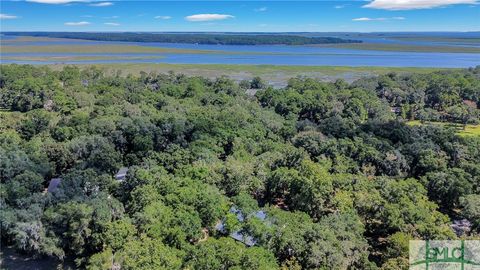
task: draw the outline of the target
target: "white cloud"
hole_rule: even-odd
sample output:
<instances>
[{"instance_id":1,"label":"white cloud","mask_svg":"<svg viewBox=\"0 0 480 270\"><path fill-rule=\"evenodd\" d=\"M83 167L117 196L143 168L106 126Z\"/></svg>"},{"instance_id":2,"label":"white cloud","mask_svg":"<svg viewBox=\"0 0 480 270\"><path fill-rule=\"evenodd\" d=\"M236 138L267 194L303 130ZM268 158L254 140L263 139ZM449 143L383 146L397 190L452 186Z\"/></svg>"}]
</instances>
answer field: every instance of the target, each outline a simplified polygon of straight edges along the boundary
<instances>
[{"instance_id":1,"label":"white cloud","mask_svg":"<svg viewBox=\"0 0 480 270\"><path fill-rule=\"evenodd\" d=\"M342 9L348 6L348 4L343 4L341 5L335 5L334 8L337 9Z\"/></svg>"},{"instance_id":2,"label":"white cloud","mask_svg":"<svg viewBox=\"0 0 480 270\"><path fill-rule=\"evenodd\" d=\"M87 18L91 18L94 16L90 15L83 15L79 17Z\"/></svg>"},{"instance_id":3,"label":"white cloud","mask_svg":"<svg viewBox=\"0 0 480 270\"><path fill-rule=\"evenodd\" d=\"M262 7L254 9L255 12L264 12L268 10L268 8L266 7Z\"/></svg>"},{"instance_id":4,"label":"white cloud","mask_svg":"<svg viewBox=\"0 0 480 270\"><path fill-rule=\"evenodd\" d=\"M75 2L86 2L83 0L25 0L28 2L40 3L45 4L65 4Z\"/></svg>"},{"instance_id":5,"label":"white cloud","mask_svg":"<svg viewBox=\"0 0 480 270\"><path fill-rule=\"evenodd\" d=\"M64 25L69 26L84 26L92 24L90 22L82 21L80 22L68 22L64 23Z\"/></svg>"},{"instance_id":6,"label":"white cloud","mask_svg":"<svg viewBox=\"0 0 480 270\"><path fill-rule=\"evenodd\" d=\"M355 18L351 20L354 21L381 21L387 19L385 18L371 18L365 17L361 17L359 18Z\"/></svg>"},{"instance_id":7,"label":"white cloud","mask_svg":"<svg viewBox=\"0 0 480 270\"><path fill-rule=\"evenodd\" d=\"M378 21L395 20L405 20L405 17L393 17L387 18L381 17L377 18L361 17L359 18L355 18L351 20L354 21Z\"/></svg>"},{"instance_id":8,"label":"white cloud","mask_svg":"<svg viewBox=\"0 0 480 270\"><path fill-rule=\"evenodd\" d=\"M171 16L156 16L153 18L157 19L168 20L172 18Z\"/></svg>"},{"instance_id":9,"label":"white cloud","mask_svg":"<svg viewBox=\"0 0 480 270\"><path fill-rule=\"evenodd\" d=\"M234 18L234 16L226 14L194 14L196 15L191 15L184 18L188 21L197 22L210 21L223 20L231 18Z\"/></svg>"},{"instance_id":10,"label":"white cloud","mask_svg":"<svg viewBox=\"0 0 480 270\"><path fill-rule=\"evenodd\" d=\"M422 9L427 9L431 8L451 5L458 4L474 4L478 3L478 0L372 0L371 2L363 6L365 8L381 9L390 10L401 10Z\"/></svg>"},{"instance_id":11,"label":"white cloud","mask_svg":"<svg viewBox=\"0 0 480 270\"><path fill-rule=\"evenodd\" d=\"M18 16L6 14L0 14L0 18L1 20L12 19L17 19L18 17Z\"/></svg>"},{"instance_id":12,"label":"white cloud","mask_svg":"<svg viewBox=\"0 0 480 270\"><path fill-rule=\"evenodd\" d=\"M108 22L104 23L104 25L111 26L120 26L120 24L118 23L111 22Z\"/></svg>"},{"instance_id":13,"label":"white cloud","mask_svg":"<svg viewBox=\"0 0 480 270\"><path fill-rule=\"evenodd\" d=\"M86 2L90 2L90 6L98 7L102 7L111 6L115 3L111 2L98 2L86 0L25 0L28 2L40 3L45 4L67 4L77 2L81 2L85 3Z\"/></svg>"},{"instance_id":14,"label":"white cloud","mask_svg":"<svg viewBox=\"0 0 480 270\"><path fill-rule=\"evenodd\" d=\"M111 2L101 2L99 3L94 3L90 4L90 6L99 7L113 6L112 5L114 4Z\"/></svg>"},{"instance_id":15,"label":"white cloud","mask_svg":"<svg viewBox=\"0 0 480 270\"><path fill-rule=\"evenodd\" d=\"M120 17L118 16L110 16L106 17L103 17L103 19L116 19Z\"/></svg>"}]
</instances>

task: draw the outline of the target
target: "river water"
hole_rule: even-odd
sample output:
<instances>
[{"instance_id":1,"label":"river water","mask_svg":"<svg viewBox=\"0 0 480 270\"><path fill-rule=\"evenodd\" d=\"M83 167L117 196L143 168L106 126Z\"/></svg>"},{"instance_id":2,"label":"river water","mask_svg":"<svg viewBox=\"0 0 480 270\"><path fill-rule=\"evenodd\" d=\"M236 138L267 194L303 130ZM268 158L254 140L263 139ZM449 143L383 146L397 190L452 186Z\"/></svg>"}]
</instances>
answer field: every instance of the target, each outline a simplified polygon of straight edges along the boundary
<instances>
[{"instance_id":1,"label":"river water","mask_svg":"<svg viewBox=\"0 0 480 270\"><path fill-rule=\"evenodd\" d=\"M33 45L38 46L63 45L130 45L182 49L207 50L219 52L214 54L178 53L36 53L0 53L0 63L36 64L55 64L59 63L70 64L80 63L84 64L107 63L161 63L184 64L233 64L266 65L331 66L373 66L396 67L446 67L450 68L469 67L480 65L480 53L452 53L384 51L346 49L321 46L256 45L208 45L190 44L156 43L110 42L70 40L54 40L52 41L34 41L14 42L15 46ZM421 41L398 41L392 38L374 37L367 37L362 39L368 43L401 44L410 43L410 44L431 46L442 44L433 42ZM109 57L113 59L91 60L65 60L60 58L73 57L74 56ZM142 56L147 59L117 59L123 57L137 57ZM30 57L37 57L48 58L41 61L28 59ZM2 36L3 40L11 39L16 37ZM466 46L468 45L454 43L455 46ZM7 57L18 57L13 60ZM479 45L475 43L473 47Z\"/></svg>"}]
</instances>

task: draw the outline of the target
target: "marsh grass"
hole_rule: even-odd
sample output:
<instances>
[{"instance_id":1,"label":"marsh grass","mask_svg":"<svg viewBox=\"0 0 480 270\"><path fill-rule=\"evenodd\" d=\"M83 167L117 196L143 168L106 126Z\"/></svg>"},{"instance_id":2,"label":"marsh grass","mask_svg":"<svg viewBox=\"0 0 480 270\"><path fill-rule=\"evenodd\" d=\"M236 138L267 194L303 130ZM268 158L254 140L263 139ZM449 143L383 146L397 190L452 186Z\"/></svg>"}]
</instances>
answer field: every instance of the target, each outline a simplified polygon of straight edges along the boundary
<instances>
[{"instance_id":1,"label":"marsh grass","mask_svg":"<svg viewBox=\"0 0 480 270\"><path fill-rule=\"evenodd\" d=\"M480 53L480 48L476 47L465 47L443 46L428 46L414 45L392 44L385 44L363 43L357 43L355 44L345 44L323 45L318 45L316 46L331 47L349 49L363 50L382 51L389 51L412 52L428 52L451 53Z\"/></svg>"},{"instance_id":2,"label":"marsh grass","mask_svg":"<svg viewBox=\"0 0 480 270\"><path fill-rule=\"evenodd\" d=\"M106 63L94 65L102 69L108 73L114 74L119 70L123 76L130 74L137 75L141 72L151 72L166 73L171 71L191 76L201 76L211 78L216 78L222 76L227 76L237 81L247 79L251 79L255 76L261 77L274 87L284 87L290 78L304 76L324 81L333 81L337 79L343 79L350 82L363 77L370 76L374 76L394 72L401 74L414 73L428 73L441 70L450 70L445 68L388 67L358 67L336 66L308 66L274 65L239 65L217 64L179 64L157 63ZM66 64L53 64L48 66L60 71ZM75 65L84 68L92 65L90 64L77 64Z\"/></svg>"}]
</instances>

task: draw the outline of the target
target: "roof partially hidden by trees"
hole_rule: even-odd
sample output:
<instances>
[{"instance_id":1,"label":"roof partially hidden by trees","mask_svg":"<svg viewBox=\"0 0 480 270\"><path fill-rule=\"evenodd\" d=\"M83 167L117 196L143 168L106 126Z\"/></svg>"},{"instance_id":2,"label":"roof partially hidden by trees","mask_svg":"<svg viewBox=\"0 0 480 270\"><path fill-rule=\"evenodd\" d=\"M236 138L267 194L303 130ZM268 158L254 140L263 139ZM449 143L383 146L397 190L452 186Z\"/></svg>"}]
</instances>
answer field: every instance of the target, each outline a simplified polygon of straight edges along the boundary
<instances>
[{"instance_id":1,"label":"roof partially hidden by trees","mask_svg":"<svg viewBox=\"0 0 480 270\"><path fill-rule=\"evenodd\" d=\"M257 241L254 237L247 232L245 232L239 229L237 230L232 230L227 222L231 222L231 220L227 220L226 218L215 225L215 230L223 234L227 235L233 239L245 244L245 245L250 247L255 245ZM240 210L235 207L231 207L228 213L235 215L238 222L243 223L248 219L252 217L256 218L260 221L265 221L267 215L263 210L259 210L252 213L247 216L244 215L241 210Z\"/></svg>"},{"instance_id":2,"label":"roof partially hidden by trees","mask_svg":"<svg viewBox=\"0 0 480 270\"><path fill-rule=\"evenodd\" d=\"M52 178L49 182L47 190L47 192L51 193L56 191L57 190L59 185L60 185L62 179L60 178Z\"/></svg>"},{"instance_id":3,"label":"roof partially hidden by trees","mask_svg":"<svg viewBox=\"0 0 480 270\"><path fill-rule=\"evenodd\" d=\"M126 177L129 169L127 168L129 167L121 167L115 175L116 176L114 176L117 181L121 181L125 180Z\"/></svg>"}]
</instances>

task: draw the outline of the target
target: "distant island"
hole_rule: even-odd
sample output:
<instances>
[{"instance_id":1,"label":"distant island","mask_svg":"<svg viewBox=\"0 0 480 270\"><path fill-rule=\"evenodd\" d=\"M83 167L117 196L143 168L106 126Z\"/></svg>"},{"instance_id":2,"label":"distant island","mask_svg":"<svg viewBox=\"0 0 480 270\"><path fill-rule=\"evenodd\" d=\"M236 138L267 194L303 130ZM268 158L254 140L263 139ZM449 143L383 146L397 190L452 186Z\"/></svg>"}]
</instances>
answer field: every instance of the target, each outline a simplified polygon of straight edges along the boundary
<instances>
[{"instance_id":1,"label":"distant island","mask_svg":"<svg viewBox=\"0 0 480 270\"><path fill-rule=\"evenodd\" d=\"M25 36L60 38L77 39L101 41L145 42L174 43L207 44L234 45L301 45L324 44L351 43L360 43L363 41L357 40L347 39L332 37L309 37L293 35L258 34L211 34L197 33L185 34L163 33L99 33L77 32L5 32L6 35Z\"/></svg>"}]
</instances>

